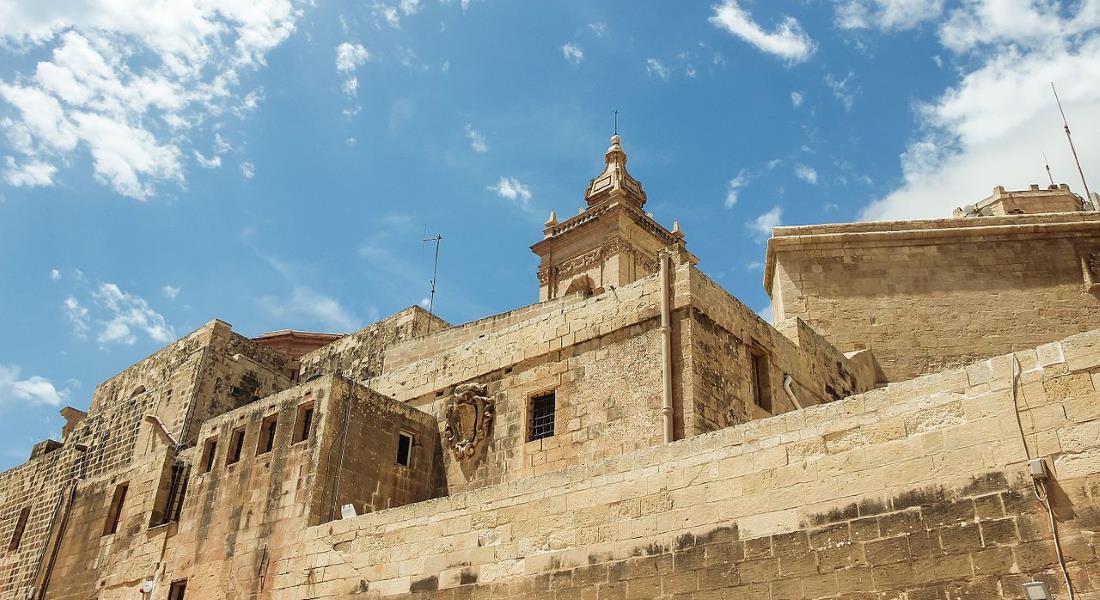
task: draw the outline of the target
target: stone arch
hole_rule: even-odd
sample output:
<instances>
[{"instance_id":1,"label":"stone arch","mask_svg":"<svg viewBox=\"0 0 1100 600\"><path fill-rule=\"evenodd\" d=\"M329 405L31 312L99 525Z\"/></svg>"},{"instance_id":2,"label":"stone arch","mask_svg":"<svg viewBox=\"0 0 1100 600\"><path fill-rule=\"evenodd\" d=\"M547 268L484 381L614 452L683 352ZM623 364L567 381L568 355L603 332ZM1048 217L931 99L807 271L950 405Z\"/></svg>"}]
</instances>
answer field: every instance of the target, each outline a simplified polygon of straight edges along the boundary
<instances>
[{"instance_id":1,"label":"stone arch","mask_svg":"<svg viewBox=\"0 0 1100 600\"><path fill-rule=\"evenodd\" d=\"M595 288L593 280L587 275L583 275L572 280L565 293L567 295L579 293L586 297L591 296Z\"/></svg>"}]
</instances>

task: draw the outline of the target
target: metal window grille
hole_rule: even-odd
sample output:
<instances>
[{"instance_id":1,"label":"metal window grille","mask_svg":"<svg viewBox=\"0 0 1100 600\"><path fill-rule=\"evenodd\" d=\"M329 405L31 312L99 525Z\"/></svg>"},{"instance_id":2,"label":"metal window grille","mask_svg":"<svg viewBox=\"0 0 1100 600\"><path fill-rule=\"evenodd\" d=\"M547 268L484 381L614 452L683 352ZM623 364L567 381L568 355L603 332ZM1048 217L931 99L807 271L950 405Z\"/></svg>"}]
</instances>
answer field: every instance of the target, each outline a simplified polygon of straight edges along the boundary
<instances>
[{"instance_id":1,"label":"metal window grille","mask_svg":"<svg viewBox=\"0 0 1100 600\"><path fill-rule=\"evenodd\" d=\"M532 398L531 403L531 430L530 440L532 441L554 436L554 430L556 410L555 403L555 394L552 392L542 396Z\"/></svg>"}]
</instances>

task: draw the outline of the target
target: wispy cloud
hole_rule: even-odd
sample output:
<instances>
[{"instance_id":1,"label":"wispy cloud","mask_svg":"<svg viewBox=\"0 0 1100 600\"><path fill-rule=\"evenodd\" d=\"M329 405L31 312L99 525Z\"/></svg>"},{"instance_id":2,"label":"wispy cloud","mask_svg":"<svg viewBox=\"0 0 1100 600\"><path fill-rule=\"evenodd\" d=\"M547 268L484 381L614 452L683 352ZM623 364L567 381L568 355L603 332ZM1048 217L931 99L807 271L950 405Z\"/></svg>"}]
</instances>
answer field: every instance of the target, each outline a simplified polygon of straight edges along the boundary
<instances>
[{"instance_id":1,"label":"wispy cloud","mask_svg":"<svg viewBox=\"0 0 1100 600\"><path fill-rule=\"evenodd\" d=\"M263 296L259 302L272 316L282 319L305 319L319 324L328 329L340 332L350 332L360 328L362 322L354 316L335 299L308 287L295 287L288 297Z\"/></svg>"},{"instance_id":2,"label":"wispy cloud","mask_svg":"<svg viewBox=\"0 0 1100 600\"><path fill-rule=\"evenodd\" d=\"M341 89L349 96L356 96L359 82L355 73L358 67L370 60L370 54L362 44L345 42L337 46L335 63L337 71L345 78Z\"/></svg>"},{"instance_id":3,"label":"wispy cloud","mask_svg":"<svg viewBox=\"0 0 1100 600\"><path fill-rule=\"evenodd\" d=\"M726 208L730 208L737 204L740 191L749 183L749 176L747 170L742 169L735 178L731 179L727 184L724 205Z\"/></svg>"},{"instance_id":4,"label":"wispy cloud","mask_svg":"<svg viewBox=\"0 0 1100 600\"><path fill-rule=\"evenodd\" d=\"M194 157L201 167L209 169L218 168L221 166L222 162L221 157L217 155L214 155L208 158L197 150L193 150Z\"/></svg>"},{"instance_id":5,"label":"wispy cloud","mask_svg":"<svg viewBox=\"0 0 1100 600\"><path fill-rule=\"evenodd\" d=\"M489 186L487 189L494 192L500 197L508 200L517 202L523 208L528 208L533 195L529 186L521 182L514 177L504 177L502 176L495 185Z\"/></svg>"},{"instance_id":6,"label":"wispy cloud","mask_svg":"<svg viewBox=\"0 0 1100 600\"><path fill-rule=\"evenodd\" d=\"M659 60L655 58L648 58L646 61L646 72L663 80L668 80L672 71Z\"/></svg>"},{"instance_id":7,"label":"wispy cloud","mask_svg":"<svg viewBox=\"0 0 1100 600\"><path fill-rule=\"evenodd\" d=\"M243 161L239 166L241 173L244 178L248 180L252 179L255 175L255 167L253 163L249 161Z\"/></svg>"},{"instance_id":8,"label":"wispy cloud","mask_svg":"<svg viewBox=\"0 0 1100 600\"><path fill-rule=\"evenodd\" d=\"M724 0L720 5L714 6L714 15L709 18L710 22L747 42L762 51L782 58L791 63L799 63L808 60L817 47L794 17L784 17L774 31L767 31L753 20L751 14L740 6L736 0Z\"/></svg>"},{"instance_id":9,"label":"wispy cloud","mask_svg":"<svg viewBox=\"0 0 1100 600\"><path fill-rule=\"evenodd\" d=\"M60 280L62 276L60 270L56 269L51 269L49 276L51 280L56 282Z\"/></svg>"},{"instance_id":10,"label":"wispy cloud","mask_svg":"<svg viewBox=\"0 0 1100 600\"><path fill-rule=\"evenodd\" d=\"M486 140L485 136L468 123L465 127L466 136L470 143L471 149L478 153L484 153L489 151L489 147Z\"/></svg>"},{"instance_id":11,"label":"wispy cloud","mask_svg":"<svg viewBox=\"0 0 1100 600\"><path fill-rule=\"evenodd\" d=\"M794 172L796 176L803 181L815 185L818 183L818 174L814 168L804 164L796 164L794 168Z\"/></svg>"},{"instance_id":12,"label":"wispy cloud","mask_svg":"<svg viewBox=\"0 0 1100 600\"><path fill-rule=\"evenodd\" d=\"M781 224L782 212L782 207L776 206L770 210L760 215L746 224L749 230L755 234L759 241L765 240L770 237L773 229Z\"/></svg>"},{"instance_id":13,"label":"wispy cloud","mask_svg":"<svg viewBox=\"0 0 1100 600\"><path fill-rule=\"evenodd\" d=\"M21 369L17 366L0 364L0 408L21 405L38 405L59 406L68 399L70 391L66 388L60 390L49 379L36 375L21 379Z\"/></svg>"},{"instance_id":14,"label":"wispy cloud","mask_svg":"<svg viewBox=\"0 0 1100 600\"><path fill-rule=\"evenodd\" d=\"M173 301L177 298L181 291L181 288L166 284L161 288L161 292L164 297L168 299Z\"/></svg>"},{"instance_id":15,"label":"wispy cloud","mask_svg":"<svg viewBox=\"0 0 1100 600\"><path fill-rule=\"evenodd\" d=\"M62 306L67 319L71 324L74 335L81 339L86 339L89 328L90 316L89 310L78 301L75 297L70 296L64 299Z\"/></svg>"},{"instance_id":16,"label":"wispy cloud","mask_svg":"<svg viewBox=\"0 0 1100 600\"><path fill-rule=\"evenodd\" d=\"M174 339L175 335L173 328L167 324L166 319L159 313L151 308L147 301L139 296L124 292L116 283L103 283L93 295L99 307L106 311L107 317L97 338L101 344L120 343L131 345L137 341L136 332L141 331L153 341L161 343L166 343Z\"/></svg>"},{"instance_id":17,"label":"wispy cloud","mask_svg":"<svg viewBox=\"0 0 1100 600\"><path fill-rule=\"evenodd\" d=\"M854 80L854 72L849 72L843 79L839 79L830 73L826 74L824 80L826 84L831 90L835 98L844 106L845 110L850 112L853 108L855 97L860 91L857 87L853 86Z\"/></svg>"},{"instance_id":18,"label":"wispy cloud","mask_svg":"<svg viewBox=\"0 0 1100 600\"><path fill-rule=\"evenodd\" d=\"M603 37L607 31L607 27L606 23L600 22L588 23L588 27L596 37Z\"/></svg>"},{"instance_id":19,"label":"wispy cloud","mask_svg":"<svg viewBox=\"0 0 1100 600\"><path fill-rule=\"evenodd\" d=\"M804 97L802 93L797 91L792 91L790 94L790 98L793 106L797 108L801 106L804 100Z\"/></svg>"},{"instance_id":20,"label":"wispy cloud","mask_svg":"<svg viewBox=\"0 0 1100 600\"><path fill-rule=\"evenodd\" d=\"M578 64L584 59L584 54L582 49L572 43L566 43L561 48L564 58L568 61L574 64Z\"/></svg>"}]
</instances>

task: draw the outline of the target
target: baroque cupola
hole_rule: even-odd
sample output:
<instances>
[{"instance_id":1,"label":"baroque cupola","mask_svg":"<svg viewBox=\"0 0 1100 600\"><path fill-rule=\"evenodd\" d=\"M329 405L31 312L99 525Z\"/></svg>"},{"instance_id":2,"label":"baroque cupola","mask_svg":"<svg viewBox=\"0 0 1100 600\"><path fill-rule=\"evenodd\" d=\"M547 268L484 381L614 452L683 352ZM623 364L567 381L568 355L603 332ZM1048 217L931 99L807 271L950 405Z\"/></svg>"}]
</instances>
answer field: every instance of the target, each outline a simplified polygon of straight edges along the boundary
<instances>
[{"instance_id":1,"label":"baroque cupola","mask_svg":"<svg viewBox=\"0 0 1100 600\"><path fill-rule=\"evenodd\" d=\"M657 253L666 248L673 247L683 252L691 263L698 261L686 251L684 236L677 223L670 231L642 210L648 198L641 183L627 172L627 155L623 148L620 135L611 136L611 144L604 155L605 169L589 182L584 194L587 207L575 216L559 222L553 210L544 226L543 239L531 247L541 260L538 275L540 286L540 302L571 294L599 294L611 288L624 286L657 272Z\"/></svg>"}]
</instances>

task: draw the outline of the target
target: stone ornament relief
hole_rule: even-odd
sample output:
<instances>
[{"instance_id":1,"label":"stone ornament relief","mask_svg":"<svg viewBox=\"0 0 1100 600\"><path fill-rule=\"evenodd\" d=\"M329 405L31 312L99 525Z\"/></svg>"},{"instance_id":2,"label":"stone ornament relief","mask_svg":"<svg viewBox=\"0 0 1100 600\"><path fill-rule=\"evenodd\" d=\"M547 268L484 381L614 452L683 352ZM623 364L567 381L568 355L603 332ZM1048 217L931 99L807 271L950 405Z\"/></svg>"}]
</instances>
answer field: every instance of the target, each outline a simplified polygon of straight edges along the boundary
<instances>
[{"instance_id":1,"label":"stone ornament relief","mask_svg":"<svg viewBox=\"0 0 1100 600\"><path fill-rule=\"evenodd\" d=\"M444 440L458 460L467 460L473 457L486 440L493 420L493 402L487 395L487 387L483 384L471 383L457 386L446 408L446 426L444 432Z\"/></svg>"}]
</instances>

